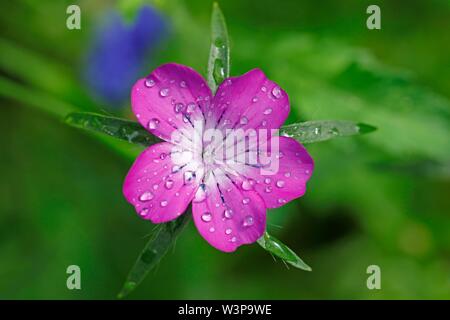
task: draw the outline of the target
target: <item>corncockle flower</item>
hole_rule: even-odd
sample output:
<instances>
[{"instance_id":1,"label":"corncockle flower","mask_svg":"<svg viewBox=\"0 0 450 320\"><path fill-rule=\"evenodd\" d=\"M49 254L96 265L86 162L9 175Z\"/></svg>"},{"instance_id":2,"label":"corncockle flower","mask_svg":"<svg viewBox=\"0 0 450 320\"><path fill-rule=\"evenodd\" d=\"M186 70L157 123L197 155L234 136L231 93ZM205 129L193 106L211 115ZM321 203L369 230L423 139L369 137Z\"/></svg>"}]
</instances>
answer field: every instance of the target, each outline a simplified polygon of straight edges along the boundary
<instances>
[{"instance_id":1,"label":"corncockle flower","mask_svg":"<svg viewBox=\"0 0 450 320\"><path fill-rule=\"evenodd\" d=\"M306 183L313 172L313 160L303 146L294 139L277 135L277 130L287 118L290 110L288 95L275 83L266 78L262 70L254 69L241 76L226 79L219 87L214 97L204 79L191 68L176 64L165 64L156 69L146 78L138 80L132 89L131 98L132 108L138 120L147 130L165 141L148 147L136 160L125 179L123 190L125 196L142 218L150 220L154 223L162 223L175 219L185 211L191 202L194 222L201 235L214 247L225 252L233 252L239 245L253 243L263 235L266 227L266 209L279 207L305 193Z\"/></svg>"},{"instance_id":2,"label":"corncockle flower","mask_svg":"<svg viewBox=\"0 0 450 320\"><path fill-rule=\"evenodd\" d=\"M96 31L88 53L84 75L89 86L96 98L112 107L119 107L129 98L129 90L142 69L148 55L162 39L167 32L167 26L163 16L150 6L144 6L139 9L133 22L127 25L121 15L115 11L110 11L106 14L102 23Z\"/></svg>"}]
</instances>

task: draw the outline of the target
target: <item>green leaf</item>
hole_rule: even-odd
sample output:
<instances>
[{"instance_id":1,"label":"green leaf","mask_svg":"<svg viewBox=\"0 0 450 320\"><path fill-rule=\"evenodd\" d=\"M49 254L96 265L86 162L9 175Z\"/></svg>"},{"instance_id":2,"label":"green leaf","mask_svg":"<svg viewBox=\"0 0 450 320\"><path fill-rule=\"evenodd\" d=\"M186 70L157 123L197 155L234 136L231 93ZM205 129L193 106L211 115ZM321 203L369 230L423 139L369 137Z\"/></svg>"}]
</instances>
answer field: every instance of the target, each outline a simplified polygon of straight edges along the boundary
<instances>
[{"instance_id":1,"label":"green leaf","mask_svg":"<svg viewBox=\"0 0 450 320\"><path fill-rule=\"evenodd\" d=\"M337 137L341 137L367 133L374 131L376 128L370 125L359 123L355 123L351 121L339 120L324 120L322 121L310 121L283 126L280 130L280 135L293 138L304 144L318 142L328 140Z\"/></svg>"},{"instance_id":2,"label":"green leaf","mask_svg":"<svg viewBox=\"0 0 450 320\"><path fill-rule=\"evenodd\" d=\"M65 119L66 123L75 127L93 131L100 132L119 139L125 140L131 143L147 146L160 142L161 140L150 134L137 122L129 120L108 116L92 113L74 112L76 113L70 113Z\"/></svg>"},{"instance_id":3,"label":"green leaf","mask_svg":"<svg viewBox=\"0 0 450 320\"><path fill-rule=\"evenodd\" d=\"M282 260L299 269L307 271L312 271L311 267L310 267L293 251L279 240L272 236L266 231L263 236L259 239L257 241L260 246Z\"/></svg>"},{"instance_id":4,"label":"green leaf","mask_svg":"<svg viewBox=\"0 0 450 320\"><path fill-rule=\"evenodd\" d=\"M119 299L123 298L133 291L142 281L146 276L150 270L154 268L172 246L180 233L184 228L189 220L191 215L189 211L177 218L176 220L158 225L155 229L150 240L149 240L130 271L121 291L118 295Z\"/></svg>"},{"instance_id":5,"label":"green leaf","mask_svg":"<svg viewBox=\"0 0 450 320\"><path fill-rule=\"evenodd\" d=\"M207 78L209 86L214 94L218 86L224 79L229 77L230 73L230 52L229 39L225 19L218 4L214 2L213 6L211 22L211 44L208 65Z\"/></svg>"}]
</instances>

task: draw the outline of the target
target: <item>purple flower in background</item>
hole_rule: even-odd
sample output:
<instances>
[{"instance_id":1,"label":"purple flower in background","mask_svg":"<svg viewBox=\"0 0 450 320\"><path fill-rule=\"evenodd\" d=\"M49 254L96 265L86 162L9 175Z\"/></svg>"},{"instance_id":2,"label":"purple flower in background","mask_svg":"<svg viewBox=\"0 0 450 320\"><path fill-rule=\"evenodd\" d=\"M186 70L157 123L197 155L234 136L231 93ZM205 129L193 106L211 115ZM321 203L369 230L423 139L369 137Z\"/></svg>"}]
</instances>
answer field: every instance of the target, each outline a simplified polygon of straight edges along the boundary
<instances>
[{"instance_id":1,"label":"purple flower in background","mask_svg":"<svg viewBox=\"0 0 450 320\"><path fill-rule=\"evenodd\" d=\"M132 109L138 120L147 130L165 141L151 146L141 153L129 171L123 186L124 196L135 208L141 217L159 223L170 221L184 213L191 201L194 222L201 235L214 247L225 252L231 252L241 245L252 243L261 237L266 227L266 209L279 207L305 193L306 185L313 171L313 160L303 146L291 137L278 137L276 130L285 122L290 110L288 94L275 83L267 78L261 70L254 69L241 76L226 79L219 87L214 96L204 79L194 70L185 66L171 63L160 66L147 77L137 81L132 90L131 97ZM257 139L251 133L260 133Z\"/></svg>"},{"instance_id":2,"label":"purple flower in background","mask_svg":"<svg viewBox=\"0 0 450 320\"><path fill-rule=\"evenodd\" d=\"M138 12L133 22L127 25L118 12L112 10L106 14L105 19L96 31L94 38L88 52L84 75L87 82L94 96L109 107L118 108L129 99L129 91L142 69L147 57L166 34L167 26L163 16L150 6L143 6Z\"/></svg>"}]
</instances>

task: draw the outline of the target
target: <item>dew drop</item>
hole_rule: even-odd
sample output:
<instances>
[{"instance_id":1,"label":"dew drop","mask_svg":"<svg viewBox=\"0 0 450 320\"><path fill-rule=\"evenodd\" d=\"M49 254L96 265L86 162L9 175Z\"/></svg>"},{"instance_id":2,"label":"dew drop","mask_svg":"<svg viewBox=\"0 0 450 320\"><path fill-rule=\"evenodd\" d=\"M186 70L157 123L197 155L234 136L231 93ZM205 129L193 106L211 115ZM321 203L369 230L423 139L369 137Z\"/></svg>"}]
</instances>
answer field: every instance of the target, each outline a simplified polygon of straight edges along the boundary
<instances>
[{"instance_id":1,"label":"dew drop","mask_svg":"<svg viewBox=\"0 0 450 320\"><path fill-rule=\"evenodd\" d=\"M256 96L252 98L252 102L255 103L258 101L258 96L257 98Z\"/></svg>"},{"instance_id":2,"label":"dew drop","mask_svg":"<svg viewBox=\"0 0 450 320\"><path fill-rule=\"evenodd\" d=\"M139 200L144 202L153 199L154 195L151 192L147 191L140 195Z\"/></svg>"},{"instance_id":3,"label":"dew drop","mask_svg":"<svg viewBox=\"0 0 450 320\"><path fill-rule=\"evenodd\" d=\"M146 216L149 210L148 208L145 208L138 213L142 216Z\"/></svg>"},{"instance_id":4,"label":"dew drop","mask_svg":"<svg viewBox=\"0 0 450 320\"><path fill-rule=\"evenodd\" d=\"M245 179L242 183L242 189L248 191L253 189L254 181L250 179L246 180Z\"/></svg>"},{"instance_id":5,"label":"dew drop","mask_svg":"<svg viewBox=\"0 0 450 320\"><path fill-rule=\"evenodd\" d=\"M185 88L187 87L187 85L185 81L181 81L180 83L180 87Z\"/></svg>"},{"instance_id":6,"label":"dew drop","mask_svg":"<svg viewBox=\"0 0 450 320\"><path fill-rule=\"evenodd\" d=\"M286 200L285 199L279 198L278 201L278 203L282 204L286 203Z\"/></svg>"},{"instance_id":7,"label":"dew drop","mask_svg":"<svg viewBox=\"0 0 450 320\"><path fill-rule=\"evenodd\" d=\"M196 104L194 103L191 103L187 104L186 108L186 112L188 113L192 113L194 112L196 108Z\"/></svg>"},{"instance_id":8,"label":"dew drop","mask_svg":"<svg viewBox=\"0 0 450 320\"><path fill-rule=\"evenodd\" d=\"M166 181L165 184L165 188L169 190L173 188L174 182L174 181L170 179Z\"/></svg>"},{"instance_id":9,"label":"dew drop","mask_svg":"<svg viewBox=\"0 0 450 320\"><path fill-rule=\"evenodd\" d=\"M291 176L291 173L289 172L287 172L283 175L288 178L289 177Z\"/></svg>"},{"instance_id":10,"label":"dew drop","mask_svg":"<svg viewBox=\"0 0 450 320\"><path fill-rule=\"evenodd\" d=\"M230 228L228 228L225 230L225 234L229 235L230 234L232 233L232 229Z\"/></svg>"},{"instance_id":11,"label":"dew drop","mask_svg":"<svg viewBox=\"0 0 450 320\"><path fill-rule=\"evenodd\" d=\"M182 103L178 103L177 104L176 103L174 107L174 111L175 113L179 113L183 110L184 106Z\"/></svg>"},{"instance_id":12,"label":"dew drop","mask_svg":"<svg viewBox=\"0 0 450 320\"><path fill-rule=\"evenodd\" d=\"M192 183L195 178L195 172L191 171L186 171L184 174L184 182L185 184L189 184Z\"/></svg>"},{"instance_id":13,"label":"dew drop","mask_svg":"<svg viewBox=\"0 0 450 320\"><path fill-rule=\"evenodd\" d=\"M172 173L175 173L179 171L180 170L180 166L176 165L174 165L171 170Z\"/></svg>"},{"instance_id":14,"label":"dew drop","mask_svg":"<svg viewBox=\"0 0 450 320\"><path fill-rule=\"evenodd\" d=\"M244 125L248 123L248 118L244 116L242 118L241 116L240 123L240 124Z\"/></svg>"},{"instance_id":15,"label":"dew drop","mask_svg":"<svg viewBox=\"0 0 450 320\"><path fill-rule=\"evenodd\" d=\"M154 190L157 190L159 186L157 185L159 184L154 184L153 187Z\"/></svg>"},{"instance_id":16,"label":"dew drop","mask_svg":"<svg viewBox=\"0 0 450 320\"><path fill-rule=\"evenodd\" d=\"M159 121L158 119L154 118L150 120L148 124L149 129L156 129L158 127Z\"/></svg>"},{"instance_id":17,"label":"dew drop","mask_svg":"<svg viewBox=\"0 0 450 320\"><path fill-rule=\"evenodd\" d=\"M263 86L261 87L261 91L266 92L267 92L267 87Z\"/></svg>"},{"instance_id":18,"label":"dew drop","mask_svg":"<svg viewBox=\"0 0 450 320\"><path fill-rule=\"evenodd\" d=\"M168 205L168 201L164 200L160 202L161 207L166 207Z\"/></svg>"},{"instance_id":19,"label":"dew drop","mask_svg":"<svg viewBox=\"0 0 450 320\"><path fill-rule=\"evenodd\" d=\"M215 233L215 228L214 227L210 227L209 230L209 232L213 233L214 231Z\"/></svg>"},{"instance_id":20,"label":"dew drop","mask_svg":"<svg viewBox=\"0 0 450 320\"><path fill-rule=\"evenodd\" d=\"M279 188L283 188L285 184L286 183L282 180L278 180L276 183L276 186Z\"/></svg>"},{"instance_id":21,"label":"dew drop","mask_svg":"<svg viewBox=\"0 0 450 320\"><path fill-rule=\"evenodd\" d=\"M230 219L233 215L233 211L230 209L226 209L224 212L224 217L228 219Z\"/></svg>"},{"instance_id":22,"label":"dew drop","mask_svg":"<svg viewBox=\"0 0 450 320\"><path fill-rule=\"evenodd\" d=\"M249 215L245 217L242 223L243 226L246 227L252 226L254 223L254 218L250 215Z\"/></svg>"},{"instance_id":23,"label":"dew drop","mask_svg":"<svg viewBox=\"0 0 450 320\"><path fill-rule=\"evenodd\" d=\"M265 189L265 192L268 193L272 192L272 187L271 186L267 186Z\"/></svg>"},{"instance_id":24,"label":"dew drop","mask_svg":"<svg viewBox=\"0 0 450 320\"><path fill-rule=\"evenodd\" d=\"M242 201L242 203L246 205L247 204L251 201L250 200L249 198L244 198Z\"/></svg>"},{"instance_id":25,"label":"dew drop","mask_svg":"<svg viewBox=\"0 0 450 320\"><path fill-rule=\"evenodd\" d=\"M161 97L167 97L169 94L170 90L167 88L162 88L159 93Z\"/></svg>"},{"instance_id":26,"label":"dew drop","mask_svg":"<svg viewBox=\"0 0 450 320\"><path fill-rule=\"evenodd\" d=\"M237 241L237 238L235 237L233 237L229 240L234 243Z\"/></svg>"},{"instance_id":27,"label":"dew drop","mask_svg":"<svg viewBox=\"0 0 450 320\"><path fill-rule=\"evenodd\" d=\"M277 99L281 98L282 95L280 87L276 86L272 89L272 95Z\"/></svg>"},{"instance_id":28,"label":"dew drop","mask_svg":"<svg viewBox=\"0 0 450 320\"><path fill-rule=\"evenodd\" d=\"M198 189L194 197L193 202L200 202L204 201L207 197L207 193L206 193L204 185L201 185Z\"/></svg>"},{"instance_id":29,"label":"dew drop","mask_svg":"<svg viewBox=\"0 0 450 320\"><path fill-rule=\"evenodd\" d=\"M203 213L201 217L202 221L206 222L210 222L212 219L212 214L208 212L204 212L206 213Z\"/></svg>"},{"instance_id":30,"label":"dew drop","mask_svg":"<svg viewBox=\"0 0 450 320\"><path fill-rule=\"evenodd\" d=\"M269 109L264 110L263 114L266 115L267 115L271 114L273 110L271 109L273 108L267 108Z\"/></svg>"},{"instance_id":31,"label":"dew drop","mask_svg":"<svg viewBox=\"0 0 450 320\"><path fill-rule=\"evenodd\" d=\"M270 184L271 183L271 179L269 178L265 178L264 181L265 184Z\"/></svg>"},{"instance_id":32,"label":"dew drop","mask_svg":"<svg viewBox=\"0 0 450 320\"><path fill-rule=\"evenodd\" d=\"M154 86L155 85L155 81L152 79L146 79L144 85L148 88L150 88Z\"/></svg>"}]
</instances>

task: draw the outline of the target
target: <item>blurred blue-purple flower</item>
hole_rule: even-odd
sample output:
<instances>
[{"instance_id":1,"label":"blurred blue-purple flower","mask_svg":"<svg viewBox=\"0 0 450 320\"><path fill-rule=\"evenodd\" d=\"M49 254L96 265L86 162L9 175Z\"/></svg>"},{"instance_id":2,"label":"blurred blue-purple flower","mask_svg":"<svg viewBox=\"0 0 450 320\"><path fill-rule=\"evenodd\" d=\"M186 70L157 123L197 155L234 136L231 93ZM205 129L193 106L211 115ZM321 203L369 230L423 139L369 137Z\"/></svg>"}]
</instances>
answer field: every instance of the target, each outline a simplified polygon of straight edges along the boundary
<instances>
[{"instance_id":1,"label":"blurred blue-purple flower","mask_svg":"<svg viewBox=\"0 0 450 320\"><path fill-rule=\"evenodd\" d=\"M93 95L102 102L107 104L111 108L119 108L128 100L131 87L140 74L148 56L158 44L167 35L167 24L162 15L150 6L143 6L138 12L132 24L126 24L120 14L113 10L108 12L96 31L90 47L88 51L84 74L85 79Z\"/></svg>"}]
</instances>

